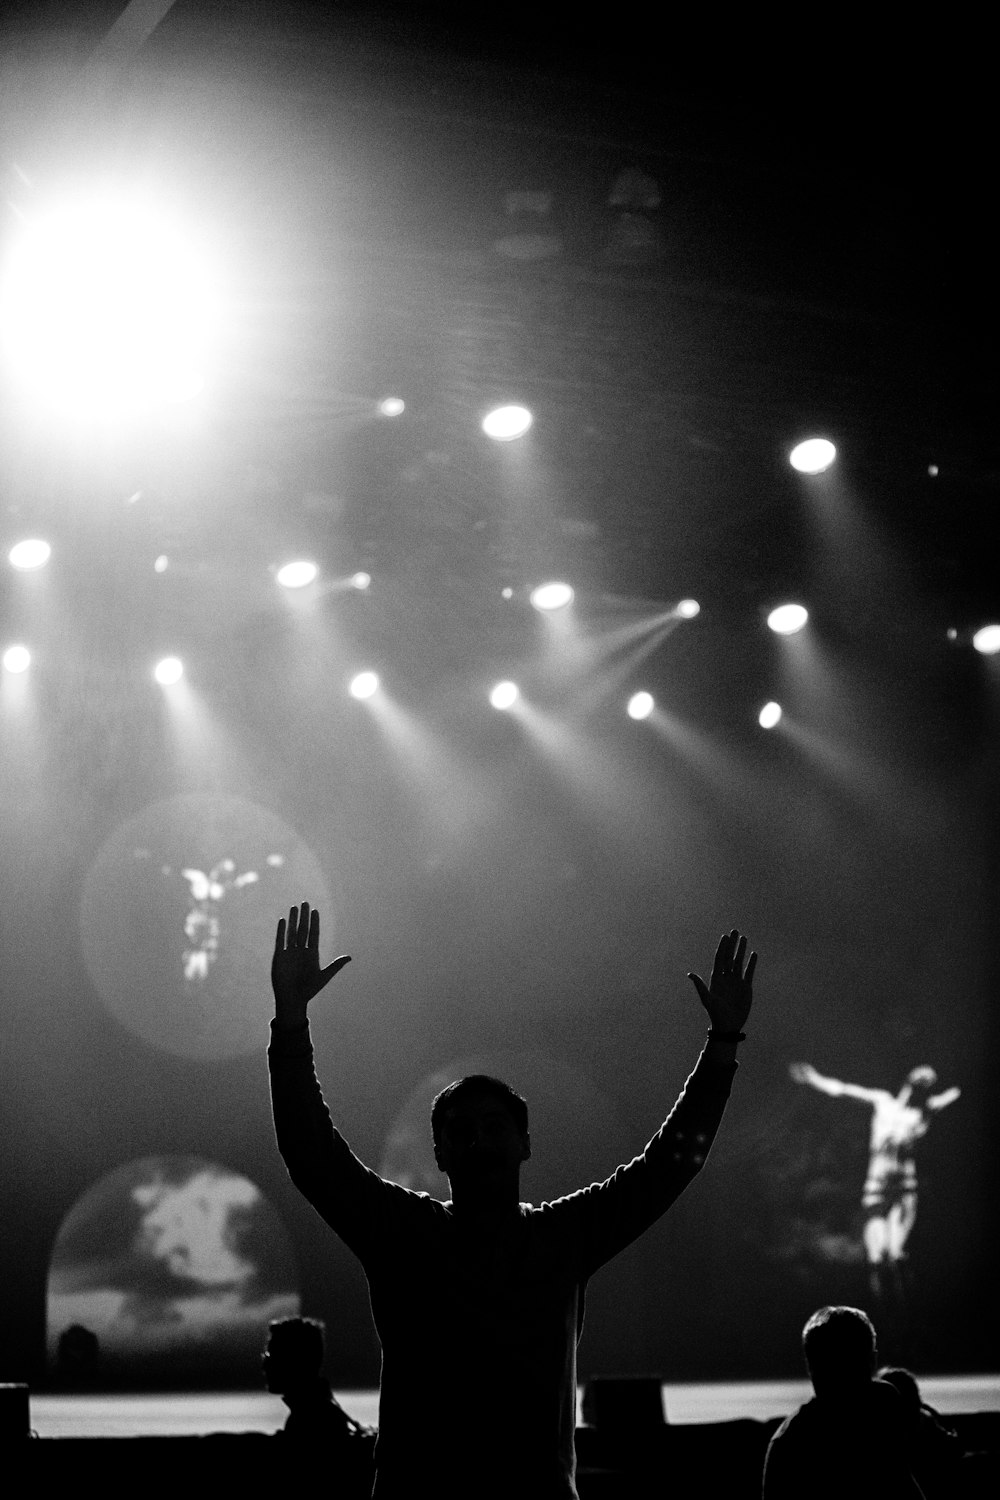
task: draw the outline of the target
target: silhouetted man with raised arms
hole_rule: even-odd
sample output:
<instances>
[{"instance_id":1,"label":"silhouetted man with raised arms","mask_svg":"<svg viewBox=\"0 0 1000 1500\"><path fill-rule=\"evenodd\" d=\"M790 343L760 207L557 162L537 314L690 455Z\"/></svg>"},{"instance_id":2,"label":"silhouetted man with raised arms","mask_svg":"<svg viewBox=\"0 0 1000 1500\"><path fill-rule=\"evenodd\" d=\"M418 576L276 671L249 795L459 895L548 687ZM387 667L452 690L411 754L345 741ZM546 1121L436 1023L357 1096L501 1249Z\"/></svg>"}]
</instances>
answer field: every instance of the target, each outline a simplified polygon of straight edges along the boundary
<instances>
[{"instance_id":1,"label":"silhouetted man with raised arms","mask_svg":"<svg viewBox=\"0 0 1000 1500\"><path fill-rule=\"evenodd\" d=\"M602 1182L538 1207L519 1201L520 1168L530 1155L526 1104L505 1083L482 1075L460 1081L439 1094L431 1114L436 1160L449 1179L453 1197L446 1203L383 1180L361 1163L332 1124L313 1068L307 1004L349 960L346 955L320 967L318 914L304 904L279 922L272 965L275 1016L268 1056L277 1142L293 1182L362 1262L368 1281L373 1315L382 1350L375 1500L403 1500L427 1492L438 1500L564 1500L575 1495L576 1347L582 1328L588 1277L658 1219L700 1170L720 1122L736 1071L736 1048L750 1010L756 957L736 930L719 940L710 983L689 975L710 1020L707 1044L666 1122L640 1155Z\"/></svg>"}]
</instances>

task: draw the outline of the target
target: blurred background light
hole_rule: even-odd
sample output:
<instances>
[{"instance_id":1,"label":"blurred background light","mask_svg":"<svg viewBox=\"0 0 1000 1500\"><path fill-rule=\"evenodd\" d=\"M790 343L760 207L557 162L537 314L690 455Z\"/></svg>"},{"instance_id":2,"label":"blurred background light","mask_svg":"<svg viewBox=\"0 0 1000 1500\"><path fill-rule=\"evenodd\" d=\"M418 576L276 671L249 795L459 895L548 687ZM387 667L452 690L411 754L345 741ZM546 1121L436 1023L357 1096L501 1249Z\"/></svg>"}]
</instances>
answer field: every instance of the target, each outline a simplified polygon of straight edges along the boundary
<instances>
[{"instance_id":1,"label":"blurred background light","mask_svg":"<svg viewBox=\"0 0 1000 1500\"><path fill-rule=\"evenodd\" d=\"M689 619L697 616L700 612L700 604L695 599L685 599L680 601L676 607L676 612L680 617Z\"/></svg>"},{"instance_id":2,"label":"blurred background light","mask_svg":"<svg viewBox=\"0 0 1000 1500\"><path fill-rule=\"evenodd\" d=\"M824 438L814 438L802 442L795 446L789 456L789 462L797 471L808 474L817 474L823 472L832 465L836 457L837 451L833 443Z\"/></svg>"},{"instance_id":3,"label":"blurred background light","mask_svg":"<svg viewBox=\"0 0 1000 1500\"><path fill-rule=\"evenodd\" d=\"M383 415L391 417L401 415L405 409L405 403L401 398L395 397L387 397L379 402L379 410Z\"/></svg>"},{"instance_id":4,"label":"blurred background light","mask_svg":"<svg viewBox=\"0 0 1000 1500\"><path fill-rule=\"evenodd\" d=\"M556 610L565 607L574 600L574 592L571 586L562 582L549 582L538 586L530 592L530 602L537 610L545 612Z\"/></svg>"},{"instance_id":5,"label":"blurred background light","mask_svg":"<svg viewBox=\"0 0 1000 1500\"><path fill-rule=\"evenodd\" d=\"M377 691L379 687L379 678L373 671L365 671L354 676L349 685L349 692L355 699L362 700L372 697Z\"/></svg>"},{"instance_id":6,"label":"blurred background light","mask_svg":"<svg viewBox=\"0 0 1000 1500\"><path fill-rule=\"evenodd\" d=\"M14 545L8 554L11 565L19 570L26 571L44 566L51 554L51 547L46 541L39 539L27 539Z\"/></svg>"},{"instance_id":7,"label":"blurred background light","mask_svg":"<svg viewBox=\"0 0 1000 1500\"><path fill-rule=\"evenodd\" d=\"M173 684L179 681L183 675L183 665L178 657L168 657L160 660L154 668L154 678L160 684L165 686Z\"/></svg>"},{"instance_id":8,"label":"blurred background light","mask_svg":"<svg viewBox=\"0 0 1000 1500\"><path fill-rule=\"evenodd\" d=\"M771 630L777 633L786 635L796 633L804 627L808 620L808 612L804 607L798 604L790 603L774 608L767 617L767 623Z\"/></svg>"},{"instance_id":9,"label":"blurred background light","mask_svg":"<svg viewBox=\"0 0 1000 1500\"><path fill-rule=\"evenodd\" d=\"M758 722L763 729L772 729L778 724L782 716L782 708L777 702L771 701L764 705L758 716Z\"/></svg>"},{"instance_id":10,"label":"blurred background light","mask_svg":"<svg viewBox=\"0 0 1000 1500\"><path fill-rule=\"evenodd\" d=\"M316 564L307 560L296 560L283 565L276 574L276 580L283 587L293 589L303 587L314 581L318 573L318 568Z\"/></svg>"},{"instance_id":11,"label":"blurred background light","mask_svg":"<svg viewBox=\"0 0 1000 1500\"><path fill-rule=\"evenodd\" d=\"M496 684L490 692L489 700L494 709L505 710L513 706L519 696L519 689L514 682L505 680Z\"/></svg>"},{"instance_id":12,"label":"blurred background light","mask_svg":"<svg viewBox=\"0 0 1000 1500\"><path fill-rule=\"evenodd\" d=\"M166 571L169 565L169 559L166 554L161 554L154 560L154 571L158 573L162 573Z\"/></svg>"},{"instance_id":13,"label":"blurred background light","mask_svg":"<svg viewBox=\"0 0 1000 1500\"><path fill-rule=\"evenodd\" d=\"M4 670L13 674L21 673L27 670L30 664L31 658L29 650L23 644L17 644L7 648L2 657Z\"/></svg>"},{"instance_id":14,"label":"blurred background light","mask_svg":"<svg viewBox=\"0 0 1000 1500\"><path fill-rule=\"evenodd\" d=\"M645 691L639 691L629 699L627 706L627 713L633 720L643 720L651 714L655 705L652 695Z\"/></svg>"},{"instance_id":15,"label":"blurred background light","mask_svg":"<svg viewBox=\"0 0 1000 1500\"><path fill-rule=\"evenodd\" d=\"M1000 624L989 624L976 631L973 637L973 644L976 650L983 654L995 654L1000 652Z\"/></svg>"},{"instance_id":16,"label":"blurred background light","mask_svg":"<svg viewBox=\"0 0 1000 1500\"><path fill-rule=\"evenodd\" d=\"M509 405L492 410L483 420L482 429L487 436L499 441L511 441L524 435L532 425L533 419L531 413L524 407L517 405Z\"/></svg>"},{"instance_id":17,"label":"blurred background light","mask_svg":"<svg viewBox=\"0 0 1000 1500\"><path fill-rule=\"evenodd\" d=\"M360 591L366 590L370 587L372 580L371 575L364 571L360 571L351 576L350 582L353 587Z\"/></svg>"}]
</instances>

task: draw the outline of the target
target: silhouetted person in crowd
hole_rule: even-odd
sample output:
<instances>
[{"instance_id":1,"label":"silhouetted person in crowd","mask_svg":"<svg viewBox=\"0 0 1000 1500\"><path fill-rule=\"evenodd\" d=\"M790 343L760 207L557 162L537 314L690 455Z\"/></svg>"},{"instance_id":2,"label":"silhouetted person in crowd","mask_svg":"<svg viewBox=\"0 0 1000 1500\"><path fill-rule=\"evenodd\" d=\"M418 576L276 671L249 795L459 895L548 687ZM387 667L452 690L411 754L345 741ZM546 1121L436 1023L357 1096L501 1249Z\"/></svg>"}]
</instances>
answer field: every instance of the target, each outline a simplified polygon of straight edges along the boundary
<instances>
[{"instance_id":1,"label":"silhouetted person in crowd","mask_svg":"<svg viewBox=\"0 0 1000 1500\"><path fill-rule=\"evenodd\" d=\"M356 1421L338 1403L322 1370L324 1355L324 1326L319 1321L303 1318L288 1318L271 1322L262 1363L266 1387L281 1397L289 1412L284 1426L276 1435L298 1449L309 1450L310 1461L322 1462L324 1482L332 1496L369 1496L372 1482L375 1430Z\"/></svg>"},{"instance_id":2,"label":"silhouetted person in crowd","mask_svg":"<svg viewBox=\"0 0 1000 1500\"><path fill-rule=\"evenodd\" d=\"M710 1020L707 1043L668 1119L641 1154L605 1181L536 1208L519 1200L520 1171L531 1152L526 1103L506 1084L485 1075L458 1080L435 1099L432 1114L435 1156L453 1195L446 1203L383 1180L361 1163L332 1124L314 1072L306 1005L349 960L346 955L320 967L318 914L305 903L278 924L272 967L275 1012L269 1058L277 1143L294 1182L365 1267L382 1357L375 1500L409 1500L425 1492L440 1500L561 1500L575 1496L576 1349L583 1322L588 1277L659 1218L700 1170L718 1128L736 1070L735 1052L750 1010L755 957L738 931L722 936L709 983L689 975Z\"/></svg>"},{"instance_id":3,"label":"silhouetted person in crowd","mask_svg":"<svg viewBox=\"0 0 1000 1500\"><path fill-rule=\"evenodd\" d=\"M913 1474L912 1441L901 1396L891 1385L876 1378L877 1349L875 1328L863 1310L845 1306L824 1306L807 1319L802 1336L803 1354L815 1395L781 1423L768 1445L763 1478L763 1500L871 1500L922 1500L922 1491Z\"/></svg>"},{"instance_id":4,"label":"silhouetted person in crowd","mask_svg":"<svg viewBox=\"0 0 1000 1500\"><path fill-rule=\"evenodd\" d=\"M60 1383L78 1389L89 1387L94 1384L100 1362L100 1343L96 1334L81 1323L75 1323L66 1328L59 1337L56 1355L56 1373Z\"/></svg>"},{"instance_id":5,"label":"silhouetted person in crowd","mask_svg":"<svg viewBox=\"0 0 1000 1500\"><path fill-rule=\"evenodd\" d=\"M923 1400L917 1379L909 1369L897 1366L884 1366L877 1371L878 1378L892 1385L902 1397L912 1447L914 1472L927 1500L952 1500L972 1493L971 1482L981 1472L974 1461L978 1455L969 1455L968 1463L964 1446L954 1429L947 1424L941 1414Z\"/></svg>"}]
</instances>

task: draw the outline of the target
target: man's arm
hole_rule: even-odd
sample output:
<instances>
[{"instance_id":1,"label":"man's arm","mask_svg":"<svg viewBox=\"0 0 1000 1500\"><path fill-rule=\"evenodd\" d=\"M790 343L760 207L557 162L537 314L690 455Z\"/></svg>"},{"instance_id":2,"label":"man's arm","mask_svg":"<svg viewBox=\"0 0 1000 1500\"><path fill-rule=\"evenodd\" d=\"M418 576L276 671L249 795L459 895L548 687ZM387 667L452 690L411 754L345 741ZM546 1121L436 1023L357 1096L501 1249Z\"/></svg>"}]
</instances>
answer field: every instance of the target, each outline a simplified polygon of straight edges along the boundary
<instances>
[{"instance_id":1,"label":"man's arm","mask_svg":"<svg viewBox=\"0 0 1000 1500\"><path fill-rule=\"evenodd\" d=\"M925 1105L929 1110L938 1111L946 1107L959 1098L961 1091L959 1087L953 1086L941 1093L928 1098Z\"/></svg>"},{"instance_id":2,"label":"man's arm","mask_svg":"<svg viewBox=\"0 0 1000 1500\"><path fill-rule=\"evenodd\" d=\"M886 1090L866 1087L822 1075L808 1063L795 1062L789 1065L790 1075L794 1081L808 1085L833 1097L845 1096L875 1105L883 1098L892 1098Z\"/></svg>"}]
</instances>

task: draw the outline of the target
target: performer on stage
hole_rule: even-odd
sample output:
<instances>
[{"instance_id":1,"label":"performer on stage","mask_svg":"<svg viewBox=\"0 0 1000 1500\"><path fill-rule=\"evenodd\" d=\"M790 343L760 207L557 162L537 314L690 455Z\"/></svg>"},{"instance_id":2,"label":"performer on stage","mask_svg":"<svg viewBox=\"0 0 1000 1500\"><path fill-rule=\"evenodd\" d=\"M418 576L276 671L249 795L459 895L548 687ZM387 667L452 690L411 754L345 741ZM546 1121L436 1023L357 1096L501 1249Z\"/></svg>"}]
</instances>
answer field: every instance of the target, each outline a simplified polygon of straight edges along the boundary
<instances>
[{"instance_id":1,"label":"performer on stage","mask_svg":"<svg viewBox=\"0 0 1000 1500\"><path fill-rule=\"evenodd\" d=\"M883 1304L890 1298L904 1304L903 1265L907 1258L905 1247L917 1213L917 1178L914 1152L915 1142L927 1133L930 1117L958 1099L961 1090L956 1085L938 1093L931 1093L938 1081L935 1069L925 1064L912 1069L897 1094L824 1076L807 1062L790 1065L791 1078L834 1097L849 1097L872 1106L869 1148L869 1161L862 1199L865 1218L863 1237L872 1293Z\"/></svg>"}]
</instances>

